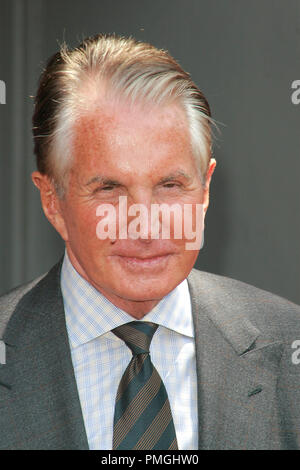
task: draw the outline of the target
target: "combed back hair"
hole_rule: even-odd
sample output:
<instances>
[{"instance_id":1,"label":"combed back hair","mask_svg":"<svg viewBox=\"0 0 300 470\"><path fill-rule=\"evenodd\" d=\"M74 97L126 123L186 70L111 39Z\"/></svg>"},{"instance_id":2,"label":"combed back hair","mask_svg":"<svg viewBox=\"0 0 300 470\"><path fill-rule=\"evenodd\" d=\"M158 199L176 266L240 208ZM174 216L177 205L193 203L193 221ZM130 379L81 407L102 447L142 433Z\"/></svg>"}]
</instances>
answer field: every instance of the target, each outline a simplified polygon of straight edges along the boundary
<instances>
[{"instance_id":1,"label":"combed back hair","mask_svg":"<svg viewBox=\"0 0 300 470\"><path fill-rule=\"evenodd\" d=\"M41 76L35 102L33 121L34 151L37 161L37 167L40 172L49 176L52 180L60 197L64 196L70 165L72 161L72 141L75 122L85 113L89 113L94 102L103 95L103 90L109 90L112 96L124 99L134 105L140 102L147 106L177 103L185 113L190 133L192 150L197 161L203 184L211 155L211 127L212 121L209 105L203 94L193 82L190 77L167 51L158 49L148 43L140 42L132 38L126 38L113 35L100 34L86 39L77 48L69 49L64 43L59 51L50 58Z\"/></svg>"}]
</instances>

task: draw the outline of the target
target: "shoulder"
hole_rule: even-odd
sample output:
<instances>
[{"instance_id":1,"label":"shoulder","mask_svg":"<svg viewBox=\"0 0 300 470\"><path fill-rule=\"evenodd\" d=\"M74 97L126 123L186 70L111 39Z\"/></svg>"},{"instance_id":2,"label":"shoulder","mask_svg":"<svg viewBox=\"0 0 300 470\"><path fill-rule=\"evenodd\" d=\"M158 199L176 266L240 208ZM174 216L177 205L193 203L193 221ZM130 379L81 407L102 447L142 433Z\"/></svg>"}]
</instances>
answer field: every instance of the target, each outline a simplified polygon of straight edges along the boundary
<instances>
[{"instance_id":1,"label":"shoulder","mask_svg":"<svg viewBox=\"0 0 300 470\"><path fill-rule=\"evenodd\" d=\"M2 336L6 326L17 306L24 296L36 286L42 278L43 279L46 275L46 273L29 282L19 286L0 296L0 339Z\"/></svg>"},{"instance_id":2,"label":"shoulder","mask_svg":"<svg viewBox=\"0 0 300 470\"><path fill-rule=\"evenodd\" d=\"M2 338L8 324L15 311L23 311L25 309L35 310L40 308L43 303L51 301L57 294L60 276L60 271L63 259L62 257L59 262L51 268L49 272L45 273L31 281L25 284L16 287L0 297L0 338Z\"/></svg>"},{"instance_id":3,"label":"shoulder","mask_svg":"<svg viewBox=\"0 0 300 470\"><path fill-rule=\"evenodd\" d=\"M203 308L208 310L212 309L225 311L229 316L233 311L235 315L246 316L252 323L262 330L267 330L274 333L274 336L289 337L294 335L296 331L300 334L300 306L282 297L267 291L228 277L193 269L188 277L188 281L192 298L196 299Z\"/></svg>"}]
</instances>

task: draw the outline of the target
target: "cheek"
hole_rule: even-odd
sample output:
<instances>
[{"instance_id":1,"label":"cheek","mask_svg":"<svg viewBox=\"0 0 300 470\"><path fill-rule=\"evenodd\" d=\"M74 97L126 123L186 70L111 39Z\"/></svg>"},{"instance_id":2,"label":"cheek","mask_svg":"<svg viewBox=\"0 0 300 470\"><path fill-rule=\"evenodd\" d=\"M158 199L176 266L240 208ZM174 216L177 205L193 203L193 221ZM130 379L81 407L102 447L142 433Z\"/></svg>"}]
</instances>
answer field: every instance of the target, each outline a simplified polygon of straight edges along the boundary
<instances>
[{"instance_id":1,"label":"cheek","mask_svg":"<svg viewBox=\"0 0 300 470\"><path fill-rule=\"evenodd\" d=\"M190 240L197 237L196 236L202 233L204 225L204 205L197 202L193 203L192 202L184 204L178 205L178 209L171 213L170 224L171 228L172 238L176 239L180 239L183 241Z\"/></svg>"},{"instance_id":2,"label":"cheek","mask_svg":"<svg viewBox=\"0 0 300 470\"><path fill-rule=\"evenodd\" d=\"M75 206L71 207L68 207L65 213L65 220L67 227L68 233L71 241L81 240L87 244L90 244L97 240L96 233L96 228L97 222L96 211L92 208L83 208L79 206Z\"/></svg>"},{"instance_id":3,"label":"cheek","mask_svg":"<svg viewBox=\"0 0 300 470\"><path fill-rule=\"evenodd\" d=\"M185 237L189 239L197 234L202 233L204 226L204 205L199 203L195 203L193 204L185 205L184 210L184 229Z\"/></svg>"}]
</instances>

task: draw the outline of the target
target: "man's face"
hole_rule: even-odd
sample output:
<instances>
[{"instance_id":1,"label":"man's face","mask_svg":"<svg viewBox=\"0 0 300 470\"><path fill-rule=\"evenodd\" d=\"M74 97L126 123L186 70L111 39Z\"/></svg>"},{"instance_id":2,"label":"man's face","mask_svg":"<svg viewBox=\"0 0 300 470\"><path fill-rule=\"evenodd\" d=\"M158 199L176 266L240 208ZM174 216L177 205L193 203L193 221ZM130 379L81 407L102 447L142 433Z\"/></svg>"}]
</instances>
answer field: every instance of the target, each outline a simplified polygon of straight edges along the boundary
<instances>
[{"instance_id":1,"label":"man's face","mask_svg":"<svg viewBox=\"0 0 300 470\"><path fill-rule=\"evenodd\" d=\"M73 161L69 177L69 183L64 199L58 202L62 228L58 229L65 240L70 260L78 272L90 283L116 305L137 317L139 311L146 313L163 297L177 286L188 275L196 260L198 250L187 250L185 246L187 239L150 240L150 233L148 239L113 239L100 240L95 233L100 217L96 215L97 207L102 204L112 204L118 211L120 196L126 196L128 207L132 204L144 204L150 213L151 204L191 204L194 210L196 204L208 204L208 190L204 191L191 149L189 132L184 114L179 107L172 105L146 113L137 108L133 110L126 107L106 107L104 112L95 111L83 117L76 123L73 151Z\"/></svg>"}]
</instances>

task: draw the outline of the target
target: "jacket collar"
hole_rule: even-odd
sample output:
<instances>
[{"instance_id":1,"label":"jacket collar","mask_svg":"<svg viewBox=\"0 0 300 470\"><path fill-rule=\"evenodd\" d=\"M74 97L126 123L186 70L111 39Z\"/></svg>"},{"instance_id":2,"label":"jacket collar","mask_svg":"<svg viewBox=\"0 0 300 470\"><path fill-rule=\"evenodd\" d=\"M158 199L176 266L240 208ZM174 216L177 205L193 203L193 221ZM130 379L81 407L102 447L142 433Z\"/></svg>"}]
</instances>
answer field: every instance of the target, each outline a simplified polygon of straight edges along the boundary
<instances>
[{"instance_id":1,"label":"jacket collar","mask_svg":"<svg viewBox=\"0 0 300 470\"><path fill-rule=\"evenodd\" d=\"M197 271L193 269L188 277L188 282L191 295L192 307L196 336L199 331L199 315L207 315L213 323L221 332L224 337L231 345L239 356L249 350L260 335L260 330L252 324L245 314L230 302L228 302L228 296L231 293L225 292L219 287L217 283L213 283L206 277L206 273Z\"/></svg>"}]
</instances>

